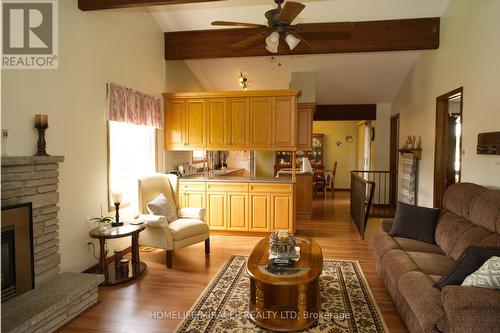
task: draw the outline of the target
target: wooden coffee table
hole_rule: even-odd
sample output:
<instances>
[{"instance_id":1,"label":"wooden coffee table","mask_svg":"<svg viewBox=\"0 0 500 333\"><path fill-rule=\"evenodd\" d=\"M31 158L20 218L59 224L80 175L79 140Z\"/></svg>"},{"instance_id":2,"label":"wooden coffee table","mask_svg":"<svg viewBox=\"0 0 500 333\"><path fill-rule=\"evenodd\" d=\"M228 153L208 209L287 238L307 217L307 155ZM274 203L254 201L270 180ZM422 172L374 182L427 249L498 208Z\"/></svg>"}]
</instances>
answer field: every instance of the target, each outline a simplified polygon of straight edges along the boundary
<instances>
[{"instance_id":1,"label":"wooden coffee table","mask_svg":"<svg viewBox=\"0 0 500 333\"><path fill-rule=\"evenodd\" d=\"M289 331L302 330L312 325L318 318L321 307L320 296L319 278L322 271L323 261L321 249L318 243L312 239L306 237L296 236L297 244L300 248L300 260L284 274L273 274L266 269L269 259L269 239L265 238L257 244L247 261L247 271L250 277L249 315L253 322L264 328L279 331Z\"/></svg>"}]
</instances>

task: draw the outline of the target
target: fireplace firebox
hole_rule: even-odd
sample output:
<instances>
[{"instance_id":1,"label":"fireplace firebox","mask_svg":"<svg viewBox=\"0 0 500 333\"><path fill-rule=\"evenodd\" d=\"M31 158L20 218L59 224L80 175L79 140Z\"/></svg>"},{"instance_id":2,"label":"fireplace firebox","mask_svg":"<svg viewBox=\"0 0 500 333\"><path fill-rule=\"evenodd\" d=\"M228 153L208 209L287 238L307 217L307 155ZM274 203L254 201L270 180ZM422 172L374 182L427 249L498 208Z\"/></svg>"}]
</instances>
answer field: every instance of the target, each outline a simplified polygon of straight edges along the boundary
<instances>
[{"instance_id":1,"label":"fireplace firebox","mask_svg":"<svg viewBox=\"0 0 500 333\"><path fill-rule=\"evenodd\" d=\"M1 222L2 249L1 256L1 301L3 302L34 288L34 271L33 238L32 207L31 203L2 207Z\"/></svg>"}]
</instances>

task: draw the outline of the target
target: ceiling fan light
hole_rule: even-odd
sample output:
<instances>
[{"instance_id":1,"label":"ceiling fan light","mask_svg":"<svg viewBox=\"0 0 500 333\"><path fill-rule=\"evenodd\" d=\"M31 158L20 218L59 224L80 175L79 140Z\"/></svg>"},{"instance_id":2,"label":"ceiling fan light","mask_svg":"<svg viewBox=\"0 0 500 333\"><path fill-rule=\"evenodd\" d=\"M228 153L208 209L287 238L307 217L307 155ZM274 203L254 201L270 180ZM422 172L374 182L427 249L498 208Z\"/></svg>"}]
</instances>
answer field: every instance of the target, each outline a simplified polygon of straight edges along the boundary
<instances>
[{"instance_id":1,"label":"ceiling fan light","mask_svg":"<svg viewBox=\"0 0 500 333\"><path fill-rule=\"evenodd\" d=\"M301 40L297 38L293 35L288 33L285 38L286 43L287 43L290 49L291 50L292 50L299 44Z\"/></svg>"},{"instance_id":2,"label":"ceiling fan light","mask_svg":"<svg viewBox=\"0 0 500 333\"><path fill-rule=\"evenodd\" d=\"M275 31L276 32L271 33L266 39L266 48L269 52L274 53L278 53L279 39L279 33Z\"/></svg>"},{"instance_id":3,"label":"ceiling fan light","mask_svg":"<svg viewBox=\"0 0 500 333\"><path fill-rule=\"evenodd\" d=\"M268 51L272 53L278 53L278 45L268 45L270 44L266 45L267 52Z\"/></svg>"}]
</instances>

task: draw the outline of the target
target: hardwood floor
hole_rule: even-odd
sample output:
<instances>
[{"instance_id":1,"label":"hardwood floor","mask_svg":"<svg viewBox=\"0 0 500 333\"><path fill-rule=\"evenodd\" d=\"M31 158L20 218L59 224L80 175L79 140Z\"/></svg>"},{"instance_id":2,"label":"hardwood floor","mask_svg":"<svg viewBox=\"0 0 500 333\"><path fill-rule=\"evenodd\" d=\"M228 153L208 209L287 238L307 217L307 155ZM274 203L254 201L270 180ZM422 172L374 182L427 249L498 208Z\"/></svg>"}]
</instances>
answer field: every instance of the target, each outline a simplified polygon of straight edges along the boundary
<instances>
[{"instance_id":1,"label":"hardwood floor","mask_svg":"<svg viewBox=\"0 0 500 333\"><path fill-rule=\"evenodd\" d=\"M182 319L176 318L168 318L158 319L152 318L152 313L170 311L179 315L190 308L210 281L230 255L249 255L254 246L261 238L242 236L211 236L211 253L209 257L204 256L204 242L176 251L174 255L173 269L166 269L165 264L165 255L163 251L141 252L141 259L148 264L148 270L140 279L127 284L100 288L101 303L87 311L61 329L61 332L172 332ZM397 313L393 303L375 269L369 242L361 240L350 221L349 210L349 198L347 192L338 192L334 200L318 199L314 201L313 220L297 220L297 234L315 238L322 248L324 258L334 258L353 259L359 261L384 318L391 332L407 332Z\"/></svg>"}]
</instances>

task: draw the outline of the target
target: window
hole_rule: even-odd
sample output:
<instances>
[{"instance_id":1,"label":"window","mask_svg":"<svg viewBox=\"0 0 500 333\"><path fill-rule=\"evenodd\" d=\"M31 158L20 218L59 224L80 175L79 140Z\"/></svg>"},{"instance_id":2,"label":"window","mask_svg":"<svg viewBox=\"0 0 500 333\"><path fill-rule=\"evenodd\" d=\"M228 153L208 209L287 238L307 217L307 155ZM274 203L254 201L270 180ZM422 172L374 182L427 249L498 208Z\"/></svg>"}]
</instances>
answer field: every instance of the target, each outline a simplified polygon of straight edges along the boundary
<instances>
[{"instance_id":1,"label":"window","mask_svg":"<svg viewBox=\"0 0 500 333\"><path fill-rule=\"evenodd\" d=\"M109 121L109 148L108 155L109 161L108 180L109 184L108 189L108 195L110 206L112 206L111 191L118 189L122 190L123 195L120 207L132 205L135 206L138 200L137 187L137 180L142 176L156 172L156 131L154 127L143 126L120 122Z\"/></svg>"},{"instance_id":2,"label":"window","mask_svg":"<svg viewBox=\"0 0 500 333\"><path fill-rule=\"evenodd\" d=\"M193 150L192 153L192 163L201 163L205 161L205 151L203 150Z\"/></svg>"}]
</instances>

